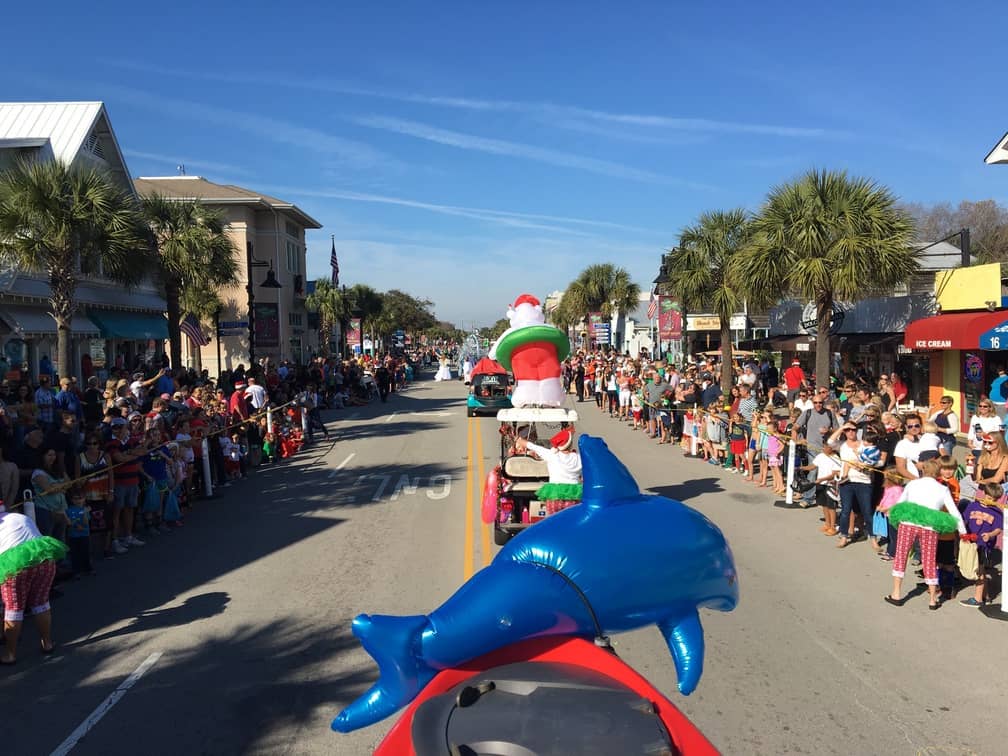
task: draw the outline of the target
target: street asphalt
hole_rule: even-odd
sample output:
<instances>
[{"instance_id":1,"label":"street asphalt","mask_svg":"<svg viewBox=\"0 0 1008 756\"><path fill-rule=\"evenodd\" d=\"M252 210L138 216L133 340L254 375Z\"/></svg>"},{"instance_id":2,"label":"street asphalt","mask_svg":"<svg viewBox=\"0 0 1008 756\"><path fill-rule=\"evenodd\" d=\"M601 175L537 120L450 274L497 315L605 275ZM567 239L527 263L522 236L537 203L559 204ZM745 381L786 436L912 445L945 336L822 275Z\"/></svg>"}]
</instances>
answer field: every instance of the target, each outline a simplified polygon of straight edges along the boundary
<instances>
[{"instance_id":1,"label":"street asphalt","mask_svg":"<svg viewBox=\"0 0 1008 756\"><path fill-rule=\"evenodd\" d=\"M467 419L463 383L423 380L378 404L325 413L333 441L319 441L292 460L260 470L197 505L183 527L111 561L97 562L98 575L64 585L65 596L53 604L57 653L47 658L37 652L37 634L26 625L17 666L0 668L0 752L12 754L368 754L391 727L392 720L343 736L328 729L332 718L376 679L376 668L348 631L356 613L417 614L433 610L494 552L479 516L481 477L497 461L498 435L494 419ZM601 436L634 473L642 489L687 502L721 526L735 554L742 598L734 613L701 612L707 643L705 675L692 697L677 694L673 663L655 627L614 637L616 652L669 696L723 752L735 754L1005 754L1008 647L1004 642L1008 623L953 602L934 613L912 578L906 587L916 594L900 609L882 603L890 584L889 569L863 541L841 551L820 534L817 511L778 507L770 493L649 439L586 404L571 403L582 414L577 431Z\"/></svg>"}]
</instances>

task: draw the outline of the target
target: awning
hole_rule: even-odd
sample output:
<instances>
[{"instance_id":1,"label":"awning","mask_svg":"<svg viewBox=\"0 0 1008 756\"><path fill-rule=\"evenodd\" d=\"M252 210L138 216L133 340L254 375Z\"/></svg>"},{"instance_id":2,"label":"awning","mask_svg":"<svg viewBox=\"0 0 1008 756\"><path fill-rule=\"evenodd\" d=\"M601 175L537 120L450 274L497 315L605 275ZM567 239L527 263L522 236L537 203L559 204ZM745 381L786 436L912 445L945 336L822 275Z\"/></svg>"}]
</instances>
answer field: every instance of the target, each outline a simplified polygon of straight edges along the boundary
<instances>
[{"instance_id":1,"label":"awning","mask_svg":"<svg viewBox=\"0 0 1008 756\"><path fill-rule=\"evenodd\" d=\"M963 350L985 348L980 345L981 338L984 334L1008 325L1008 312L1002 311L988 312L952 313L926 318L909 323L904 334L904 345L910 349L921 350L958 349Z\"/></svg>"},{"instance_id":2,"label":"awning","mask_svg":"<svg viewBox=\"0 0 1008 756\"><path fill-rule=\"evenodd\" d=\"M15 306L0 307L0 317L10 328L12 332L22 337L55 335L57 330L55 321L48 311L43 307ZM98 327L84 314L77 311L71 319L71 333L76 336L96 336L100 333Z\"/></svg>"},{"instance_id":3,"label":"awning","mask_svg":"<svg viewBox=\"0 0 1008 756\"><path fill-rule=\"evenodd\" d=\"M93 321L99 326L102 336L107 339L146 340L164 340L168 338L168 325L167 320L162 314L116 311L91 310L88 314Z\"/></svg>"}]
</instances>

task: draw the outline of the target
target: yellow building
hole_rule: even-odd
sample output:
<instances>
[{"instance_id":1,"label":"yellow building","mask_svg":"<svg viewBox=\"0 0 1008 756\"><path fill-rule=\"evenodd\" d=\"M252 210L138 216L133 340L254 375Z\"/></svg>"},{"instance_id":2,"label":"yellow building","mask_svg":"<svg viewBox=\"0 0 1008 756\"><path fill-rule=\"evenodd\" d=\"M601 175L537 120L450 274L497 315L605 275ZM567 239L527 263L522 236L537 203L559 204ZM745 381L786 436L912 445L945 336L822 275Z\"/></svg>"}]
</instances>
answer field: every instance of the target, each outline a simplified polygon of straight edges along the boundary
<instances>
[{"instance_id":1,"label":"yellow building","mask_svg":"<svg viewBox=\"0 0 1008 756\"><path fill-rule=\"evenodd\" d=\"M143 177L134 180L137 191L142 196L158 194L170 199L185 200L197 199L221 211L227 224L227 232L234 242L238 264L239 285L219 292L224 308L220 315L218 333L212 335L210 343L201 349L201 365L215 376L221 371L268 357L275 362L286 360L305 362L317 349L317 334L310 332L305 304L306 291L306 229L320 229L321 224L291 203L234 185L220 185L197 176ZM280 288L263 287L263 282L276 280ZM191 344L188 362L192 365L195 346Z\"/></svg>"}]
</instances>

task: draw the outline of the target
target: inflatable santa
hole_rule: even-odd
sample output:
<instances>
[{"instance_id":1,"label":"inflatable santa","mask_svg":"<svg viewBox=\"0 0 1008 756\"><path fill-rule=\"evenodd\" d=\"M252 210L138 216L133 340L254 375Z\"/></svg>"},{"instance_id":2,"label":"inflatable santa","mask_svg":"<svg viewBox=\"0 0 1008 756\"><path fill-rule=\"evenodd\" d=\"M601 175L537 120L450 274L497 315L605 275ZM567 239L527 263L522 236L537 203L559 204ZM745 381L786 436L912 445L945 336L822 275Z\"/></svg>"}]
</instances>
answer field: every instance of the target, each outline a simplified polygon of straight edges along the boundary
<instances>
[{"instance_id":1,"label":"inflatable santa","mask_svg":"<svg viewBox=\"0 0 1008 756\"><path fill-rule=\"evenodd\" d=\"M561 361L567 357L570 351L570 343L566 334L552 325L546 325L541 305L538 299L528 294L521 294L507 313L511 325L497 340L490 351L490 356L513 373L516 383L511 399L513 407L528 407L533 406L558 407L562 405L566 397L561 378Z\"/></svg>"}]
</instances>

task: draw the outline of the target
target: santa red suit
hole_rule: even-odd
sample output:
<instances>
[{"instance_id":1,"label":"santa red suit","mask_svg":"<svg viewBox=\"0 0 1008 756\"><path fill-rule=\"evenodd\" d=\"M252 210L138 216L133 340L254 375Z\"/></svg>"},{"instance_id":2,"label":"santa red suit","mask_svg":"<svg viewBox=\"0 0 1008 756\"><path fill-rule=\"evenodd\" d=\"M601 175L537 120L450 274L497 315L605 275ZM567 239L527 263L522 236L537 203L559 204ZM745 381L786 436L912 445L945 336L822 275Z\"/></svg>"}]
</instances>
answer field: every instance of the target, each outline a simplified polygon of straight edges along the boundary
<instances>
[{"instance_id":1,"label":"santa red suit","mask_svg":"<svg viewBox=\"0 0 1008 756\"><path fill-rule=\"evenodd\" d=\"M541 406L561 406L566 398L561 377L561 361L567 357L570 351L569 339L562 331L546 324L539 300L528 294L521 294L507 312L511 326L497 339L490 352L490 356L513 373L516 385L511 397L512 405L516 407Z\"/></svg>"}]
</instances>

